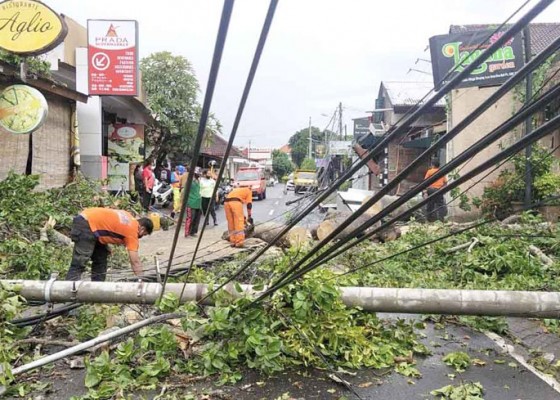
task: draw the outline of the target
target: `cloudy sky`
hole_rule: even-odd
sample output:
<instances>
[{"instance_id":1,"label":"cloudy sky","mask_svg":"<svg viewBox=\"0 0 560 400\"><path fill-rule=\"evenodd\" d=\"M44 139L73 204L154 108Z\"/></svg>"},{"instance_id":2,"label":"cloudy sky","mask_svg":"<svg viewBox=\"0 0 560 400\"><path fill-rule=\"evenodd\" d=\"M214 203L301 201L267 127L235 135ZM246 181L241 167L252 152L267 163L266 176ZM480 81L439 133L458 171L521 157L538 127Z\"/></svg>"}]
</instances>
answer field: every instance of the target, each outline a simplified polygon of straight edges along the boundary
<instances>
[{"instance_id":1,"label":"cloudy sky","mask_svg":"<svg viewBox=\"0 0 560 400\"><path fill-rule=\"evenodd\" d=\"M419 59L429 59L428 37L447 33L450 24L500 23L523 4L524 0L280 0L265 49L237 136L236 144L240 146L264 147L278 147L285 143L294 132L308 125L309 116L316 127L325 128L338 103L342 102L348 133L352 130L352 118L366 116L366 111L371 110L381 81L427 80L432 77L409 69L416 69L431 72L431 64ZM136 19L139 23L140 57L164 50L185 56L192 62L204 93L223 2L216 0L160 0L156 1L120 0L43 0L51 7L85 25L88 19ZM231 128L268 5L268 0L236 0L211 111L222 121L226 138ZM560 22L560 1L556 1L536 19L540 22ZM527 7L537 3L532 0Z\"/></svg>"}]
</instances>

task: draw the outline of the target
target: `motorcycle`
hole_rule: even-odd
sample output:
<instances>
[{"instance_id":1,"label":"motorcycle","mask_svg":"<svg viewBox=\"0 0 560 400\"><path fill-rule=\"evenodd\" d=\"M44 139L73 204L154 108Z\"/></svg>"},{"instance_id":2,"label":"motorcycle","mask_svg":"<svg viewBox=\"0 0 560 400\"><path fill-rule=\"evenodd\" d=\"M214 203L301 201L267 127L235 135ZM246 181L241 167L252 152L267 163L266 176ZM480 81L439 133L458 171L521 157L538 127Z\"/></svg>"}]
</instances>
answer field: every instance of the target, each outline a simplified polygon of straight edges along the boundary
<instances>
[{"instance_id":1,"label":"motorcycle","mask_svg":"<svg viewBox=\"0 0 560 400\"><path fill-rule=\"evenodd\" d=\"M152 194L151 206L158 206L161 208L165 208L169 206L169 205L173 203L173 189L171 185L165 182L156 179L153 189Z\"/></svg>"}]
</instances>

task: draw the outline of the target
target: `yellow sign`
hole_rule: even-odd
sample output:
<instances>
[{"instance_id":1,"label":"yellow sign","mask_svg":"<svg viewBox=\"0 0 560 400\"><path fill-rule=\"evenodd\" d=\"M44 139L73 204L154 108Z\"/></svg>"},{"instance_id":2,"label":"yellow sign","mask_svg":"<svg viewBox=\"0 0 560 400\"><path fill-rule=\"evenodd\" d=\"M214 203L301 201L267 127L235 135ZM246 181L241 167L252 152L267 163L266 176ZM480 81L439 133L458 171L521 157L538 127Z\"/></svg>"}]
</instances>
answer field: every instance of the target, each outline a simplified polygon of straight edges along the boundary
<instances>
[{"instance_id":1,"label":"yellow sign","mask_svg":"<svg viewBox=\"0 0 560 400\"><path fill-rule=\"evenodd\" d=\"M13 53L24 55L32 55L44 53L52 49L62 42L66 36L68 28L63 18L46 5L38 1L30 0L10 0L0 3L0 48Z\"/></svg>"},{"instance_id":2,"label":"yellow sign","mask_svg":"<svg viewBox=\"0 0 560 400\"><path fill-rule=\"evenodd\" d=\"M11 133L18 134L24 134L32 132L38 129L42 125L46 118L48 111L48 106L45 97L36 89L26 85L12 85L3 90L0 95L0 126Z\"/></svg>"}]
</instances>

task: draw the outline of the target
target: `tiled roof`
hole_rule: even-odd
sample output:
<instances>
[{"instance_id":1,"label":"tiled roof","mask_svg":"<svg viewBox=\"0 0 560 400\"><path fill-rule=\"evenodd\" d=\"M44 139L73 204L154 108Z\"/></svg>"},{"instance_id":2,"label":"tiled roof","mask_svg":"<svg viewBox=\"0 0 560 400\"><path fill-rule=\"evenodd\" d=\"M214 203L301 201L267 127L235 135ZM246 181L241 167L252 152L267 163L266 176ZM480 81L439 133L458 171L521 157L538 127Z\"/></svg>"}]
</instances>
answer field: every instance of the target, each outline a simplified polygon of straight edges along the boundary
<instances>
[{"instance_id":1,"label":"tiled roof","mask_svg":"<svg viewBox=\"0 0 560 400\"><path fill-rule=\"evenodd\" d=\"M534 23L529 25L530 29L531 43L531 52L534 54L538 54L557 38L560 36L560 23ZM472 32L470 31L495 29L500 24L474 24L470 25L451 25L448 33ZM512 25L506 25L506 29L510 27Z\"/></svg>"},{"instance_id":2,"label":"tiled roof","mask_svg":"<svg viewBox=\"0 0 560 400\"><path fill-rule=\"evenodd\" d=\"M228 141L219 134L212 135L212 142L210 146L204 145L202 146L201 153L207 155L222 158L225 153L227 146ZM233 146L230 152L230 156L242 157L242 153L234 146Z\"/></svg>"}]
</instances>

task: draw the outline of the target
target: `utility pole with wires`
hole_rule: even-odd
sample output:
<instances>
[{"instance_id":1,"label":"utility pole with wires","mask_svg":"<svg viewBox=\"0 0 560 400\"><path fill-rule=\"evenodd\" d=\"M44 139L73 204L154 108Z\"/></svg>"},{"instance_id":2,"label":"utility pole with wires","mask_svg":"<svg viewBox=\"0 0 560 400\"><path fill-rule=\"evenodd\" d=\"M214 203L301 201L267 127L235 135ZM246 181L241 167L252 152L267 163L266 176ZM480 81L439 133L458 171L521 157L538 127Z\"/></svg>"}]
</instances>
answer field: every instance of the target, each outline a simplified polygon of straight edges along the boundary
<instances>
[{"instance_id":1,"label":"utility pole with wires","mask_svg":"<svg viewBox=\"0 0 560 400\"><path fill-rule=\"evenodd\" d=\"M308 154L308 158L312 159L312 136L311 121L311 117L309 117L309 143Z\"/></svg>"},{"instance_id":2,"label":"utility pole with wires","mask_svg":"<svg viewBox=\"0 0 560 400\"><path fill-rule=\"evenodd\" d=\"M339 102L338 111L338 117L339 127L338 132L339 136L339 140L342 140L343 132L342 106L342 104L343 103Z\"/></svg>"}]
</instances>

